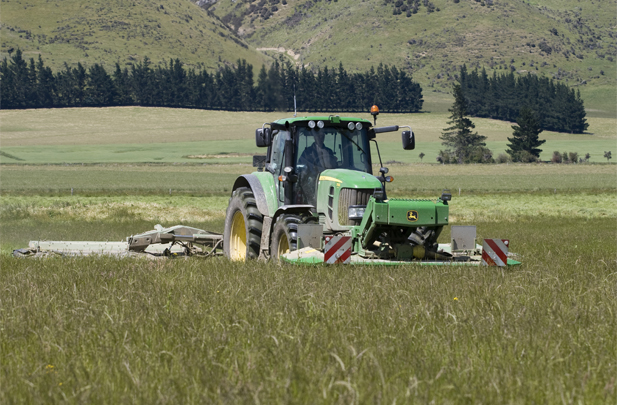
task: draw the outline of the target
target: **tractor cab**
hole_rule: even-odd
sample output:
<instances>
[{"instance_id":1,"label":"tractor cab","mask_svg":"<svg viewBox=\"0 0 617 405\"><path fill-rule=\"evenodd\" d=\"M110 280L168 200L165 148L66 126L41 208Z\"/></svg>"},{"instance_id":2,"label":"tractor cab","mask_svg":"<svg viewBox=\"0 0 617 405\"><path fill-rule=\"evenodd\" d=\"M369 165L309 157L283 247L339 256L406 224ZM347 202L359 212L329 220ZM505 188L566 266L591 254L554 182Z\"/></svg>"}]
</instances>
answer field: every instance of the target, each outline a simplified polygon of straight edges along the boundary
<instances>
[{"instance_id":1,"label":"tractor cab","mask_svg":"<svg viewBox=\"0 0 617 405\"><path fill-rule=\"evenodd\" d=\"M372 174L372 166L369 141L371 135L370 122L365 120L353 120L336 117L310 117L294 119L282 120L271 123L269 128L257 129L257 146L269 146L265 159L265 170L274 176L277 189L277 198L280 205L306 204L316 206L317 186L321 173L326 170L343 169ZM263 139L270 142L259 142Z\"/></svg>"},{"instance_id":2,"label":"tractor cab","mask_svg":"<svg viewBox=\"0 0 617 405\"><path fill-rule=\"evenodd\" d=\"M398 131L400 126L373 127L370 121L364 119L333 116L317 116L283 119L267 124L256 130L256 143L258 147L267 147L267 154L256 161L263 168L274 176L278 205L308 205L317 206L318 184L324 171L339 170L358 172L372 175L372 164L369 141L375 141L376 133ZM403 148L407 150L415 148L414 134L410 129L402 132ZM381 168L378 178L383 184L391 178L385 176L387 169ZM378 110L370 112L376 117Z\"/></svg>"}]
</instances>

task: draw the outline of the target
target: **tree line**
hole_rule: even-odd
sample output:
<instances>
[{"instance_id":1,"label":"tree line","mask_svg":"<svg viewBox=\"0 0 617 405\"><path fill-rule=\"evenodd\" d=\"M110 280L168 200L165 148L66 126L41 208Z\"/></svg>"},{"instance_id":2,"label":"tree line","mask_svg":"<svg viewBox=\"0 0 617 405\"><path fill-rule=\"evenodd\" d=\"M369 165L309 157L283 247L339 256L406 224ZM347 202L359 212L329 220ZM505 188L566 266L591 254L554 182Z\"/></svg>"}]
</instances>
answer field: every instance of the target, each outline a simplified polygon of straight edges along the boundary
<instances>
[{"instance_id":1,"label":"tree line","mask_svg":"<svg viewBox=\"0 0 617 405\"><path fill-rule=\"evenodd\" d=\"M32 57L28 62L23 59L20 49L0 63L0 109L34 108L126 106L130 105L193 108L238 111L294 111L294 96L299 111L365 111L375 103L385 112L419 112L423 105L422 88L404 71L382 64L363 73L348 73L341 63L338 69L318 68L311 70L276 61L268 68L262 66L254 81L253 65L238 59L236 66L226 66L211 74L205 70L187 69L177 58L156 66L147 58L129 67L121 68L117 63L113 72L109 72L99 63L86 68L79 62L75 68L66 64L57 72L46 66L40 55L36 62Z\"/></svg>"},{"instance_id":2,"label":"tree line","mask_svg":"<svg viewBox=\"0 0 617 405\"><path fill-rule=\"evenodd\" d=\"M468 72L464 64L460 70L459 81L462 91L467 103L467 112L471 116L509 121L516 121L522 108L528 108L536 113L541 128L545 130L573 133L583 133L588 127L583 101L580 96L580 92L572 90L566 85L547 78L529 74L523 76L515 77L513 73L498 75L494 72L492 77L488 77L485 69Z\"/></svg>"}]
</instances>

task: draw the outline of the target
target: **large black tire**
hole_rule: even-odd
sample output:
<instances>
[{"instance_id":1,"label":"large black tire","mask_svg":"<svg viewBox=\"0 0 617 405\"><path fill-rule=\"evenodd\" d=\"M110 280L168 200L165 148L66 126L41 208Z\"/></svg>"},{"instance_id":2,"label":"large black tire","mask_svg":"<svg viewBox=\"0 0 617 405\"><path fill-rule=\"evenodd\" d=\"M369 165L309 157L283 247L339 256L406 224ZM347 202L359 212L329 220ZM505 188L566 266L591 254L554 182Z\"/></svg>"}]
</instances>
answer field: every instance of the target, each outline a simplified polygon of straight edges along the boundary
<instances>
[{"instance_id":1,"label":"large black tire","mask_svg":"<svg viewBox=\"0 0 617 405\"><path fill-rule=\"evenodd\" d=\"M280 255L286 253L297 250L298 246L298 237L297 232L299 224L308 223L317 223L316 219L312 216L307 215L285 214L281 214L277 219L272 231L270 245L270 256L273 261L278 261Z\"/></svg>"},{"instance_id":2,"label":"large black tire","mask_svg":"<svg viewBox=\"0 0 617 405\"><path fill-rule=\"evenodd\" d=\"M241 261L245 261L248 259L258 259L260 251L261 238L263 223L263 215L259 212L253 192L247 186L234 190L230 199L226 213L224 233L224 252L226 256L232 260Z\"/></svg>"},{"instance_id":3,"label":"large black tire","mask_svg":"<svg viewBox=\"0 0 617 405\"><path fill-rule=\"evenodd\" d=\"M422 245L429 251L436 252L438 248L437 240L443 228L444 227L429 228L431 227L418 227L414 233L413 231L407 240L413 245Z\"/></svg>"}]
</instances>

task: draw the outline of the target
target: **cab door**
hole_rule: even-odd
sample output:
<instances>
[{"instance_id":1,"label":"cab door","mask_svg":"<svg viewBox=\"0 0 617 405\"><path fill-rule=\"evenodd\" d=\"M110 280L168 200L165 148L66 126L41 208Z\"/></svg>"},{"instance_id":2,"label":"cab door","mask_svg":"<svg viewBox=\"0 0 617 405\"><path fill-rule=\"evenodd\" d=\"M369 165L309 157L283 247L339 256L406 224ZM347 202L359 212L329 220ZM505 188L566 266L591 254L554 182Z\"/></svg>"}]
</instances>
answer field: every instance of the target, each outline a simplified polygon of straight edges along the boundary
<instances>
[{"instance_id":1,"label":"cab door","mask_svg":"<svg viewBox=\"0 0 617 405\"><path fill-rule=\"evenodd\" d=\"M284 175L285 174L283 170L285 166L285 142L291 139L288 131L284 130L278 130L273 139L272 145L272 149L270 157L270 162L267 167L268 171L273 174L275 183L277 190L277 198L279 202L279 206L284 204L284 200L286 183L279 180L279 176Z\"/></svg>"}]
</instances>

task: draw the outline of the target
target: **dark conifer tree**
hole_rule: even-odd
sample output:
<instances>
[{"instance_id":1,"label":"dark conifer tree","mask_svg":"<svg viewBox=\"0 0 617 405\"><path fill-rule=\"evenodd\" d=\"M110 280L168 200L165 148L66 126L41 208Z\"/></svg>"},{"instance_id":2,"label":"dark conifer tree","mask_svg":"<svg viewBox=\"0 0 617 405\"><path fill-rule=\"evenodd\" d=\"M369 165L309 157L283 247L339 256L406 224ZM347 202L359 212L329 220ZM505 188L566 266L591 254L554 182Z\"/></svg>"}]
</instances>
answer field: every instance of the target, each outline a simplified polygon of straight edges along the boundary
<instances>
[{"instance_id":1,"label":"dark conifer tree","mask_svg":"<svg viewBox=\"0 0 617 405\"><path fill-rule=\"evenodd\" d=\"M275 61L268 71L267 83L266 102L267 111L281 110L285 108L285 99L282 93L283 87L279 61Z\"/></svg>"},{"instance_id":2,"label":"dark conifer tree","mask_svg":"<svg viewBox=\"0 0 617 405\"><path fill-rule=\"evenodd\" d=\"M339 107L340 111L349 111L354 108L353 103L354 92L352 87L352 83L349 76L343 66L342 61L339 65L338 71L336 75L336 83L337 81L335 96L335 101Z\"/></svg>"},{"instance_id":3,"label":"dark conifer tree","mask_svg":"<svg viewBox=\"0 0 617 405\"><path fill-rule=\"evenodd\" d=\"M26 103L25 107L28 108L34 107L36 108L40 107L39 100L37 93L37 75L36 64L33 58L30 58L29 62L28 73L28 87L26 95Z\"/></svg>"},{"instance_id":4,"label":"dark conifer tree","mask_svg":"<svg viewBox=\"0 0 617 405\"><path fill-rule=\"evenodd\" d=\"M282 75L284 79L284 86L283 95L285 99L285 104L287 111L294 111L294 96L297 92L299 83L299 73L298 69L294 67L290 61L286 61L282 68Z\"/></svg>"},{"instance_id":5,"label":"dark conifer tree","mask_svg":"<svg viewBox=\"0 0 617 405\"><path fill-rule=\"evenodd\" d=\"M317 87L316 92L317 110L324 112L333 110L335 108L334 103L335 98L334 93L336 91L335 86L335 77L327 66L322 70L318 68L317 79Z\"/></svg>"},{"instance_id":6,"label":"dark conifer tree","mask_svg":"<svg viewBox=\"0 0 617 405\"><path fill-rule=\"evenodd\" d=\"M27 63L22 57L22 51L18 48L11 57L8 69L10 72L10 81L13 85L13 89L9 94L8 100L12 108L26 108L29 104L29 98L32 92L32 83ZM4 87L4 82L1 86Z\"/></svg>"},{"instance_id":7,"label":"dark conifer tree","mask_svg":"<svg viewBox=\"0 0 617 405\"><path fill-rule=\"evenodd\" d=\"M170 84L173 91L173 99L169 101L171 101L171 105L176 106L183 106L187 98L186 95L187 90L186 87L186 72L182 66L182 64L178 58L176 58L173 67L170 63Z\"/></svg>"},{"instance_id":8,"label":"dark conifer tree","mask_svg":"<svg viewBox=\"0 0 617 405\"><path fill-rule=\"evenodd\" d=\"M58 106L63 107L68 107L76 105L75 98L73 71L65 61L64 65L64 69L56 75L56 90L57 100Z\"/></svg>"},{"instance_id":9,"label":"dark conifer tree","mask_svg":"<svg viewBox=\"0 0 617 405\"><path fill-rule=\"evenodd\" d=\"M55 104L55 79L52 70L44 65L43 61L40 55L37 64L37 80L36 91L35 93L38 99L37 105L46 108L52 108Z\"/></svg>"},{"instance_id":10,"label":"dark conifer tree","mask_svg":"<svg viewBox=\"0 0 617 405\"><path fill-rule=\"evenodd\" d=\"M340 63L338 70L325 67L312 70L295 67L288 61L282 65L277 60L270 68L262 67L255 86L252 66L240 59L235 67L226 66L212 75L203 70L199 71L185 69L179 59L172 59L154 68L148 57L131 66L130 70L116 65L111 78L102 65L96 64L86 69L81 63L71 68L67 63L56 75L44 64L41 57L36 63L33 58L27 63L22 58L22 53L18 50L11 58L3 60L0 65L2 108L127 105L190 107L237 110L294 110L294 93L296 93L298 109L308 111L365 111L377 102L383 111L411 112L420 110L422 106L422 95L420 86L412 81L410 76L393 66L382 65L365 73L348 74Z\"/></svg>"},{"instance_id":11,"label":"dark conifer tree","mask_svg":"<svg viewBox=\"0 0 617 405\"><path fill-rule=\"evenodd\" d=\"M5 109L10 109L15 108L15 76L13 72L9 67L8 59L4 58L0 66L0 108Z\"/></svg>"},{"instance_id":12,"label":"dark conifer tree","mask_svg":"<svg viewBox=\"0 0 617 405\"><path fill-rule=\"evenodd\" d=\"M256 98L256 105L257 109L261 111L265 111L269 108L268 104L267 97L269 91L268 74L265 65L262 65L258 75L257 81Z\"/></svg>"},{"instance_id":13,"label":"dark conifer tree","mask_svg":"<svg viewBox=\"0 0 617 405\"><path fill-rule=\"evenodd\" d=\"M526 106L521 108L519 116L516 122L518 125L512 127L514 131L512 138L508 138L509 143L506 152L512 157L513 161L528 161L530 157L539 158L542 149L537 148L546 142L544 140L540 140L539 135L542 131L539 121L533 110Z\"/></svg>"},{"instance_id":14,"label":"dark conifer tree","mask_svg":"<svg viewBox=\"0 0 617 405\"><path fill-rule=\"evenodd\" d=\"M131 71L133 92L135 96L135 102L139 105L146 106L153 105L153 88L154 86L153 73L150 67L151 63L149 58L146 56L142 62L137 63L137 65L133 65Z\"/></svg>"},{"instance_id":15,"label":"dark conifer tree","mask_svg":"<svg viewBox=\"0 0 617 405\"><path fill-rule=\"evenodd\" d=\"M471 120L467 118L467 103L462 91L460 84L455 84L453 87L454 103L452 107L449 111L451 112L450 119L447 123L452 125L445 129L440 138L443 142L442 143L446 148L447 153L455 156L458 163L474 161L479 152L481 156L486 145L484 142L486 137L472 131L475 127Z\"/></svg>"},{"instance_id":16,"label":"dark conifer tree","mask_svg":"<svg viewBox=\"0 0 617 405\"><path fill-rule=\"evenodd\" d=\"M362 74L363 78L360 85L358 90L360 91L359 101L361 102L360 109L364 111L369 110L371 106L378 103L379 101L377 93L378 82L378 78L375 70L372 65L368 72Z\"/></svg>"},{"instance_id":17,"label":"dark conifer tree","mask_svg":"<svg viewBox=\"0 0 617 405\"><path fill-rule=\"evenodd\" d=\"M222 74L221 70L219 70L212 75L213 84L212 107L214 109L222 109L224 102L225 96L221 92L220 86L222 81Z\"/></svg>"},{"instance_id":18,"label":"dark conifer tree","mask_svg":"<svg viewBox=\"0 0 617 405\"><path fill-rule=\"evenodd\" d=\"M237 61L236 77L239 96L238 105L238 110L247 111L254 109L254 86L252 65L249 64L243 59Z\"/></svg>"},{"instance_id":19,"label":"dark conifer tree","mask_svg":"<svg viewBox=\"0 0 617 405\"><path fill-rule=\"evenodd\" d=\"M219 71L216 77L217 79L217 87L219 94L220 104L220 108L226 110L239 110L240 96L236 80L235 72L228 66L226 66Z\"/></svg>"},{"instance_id":20,"label":"dark conifer tree","mask_svg":"<svg viewBox=\"0 0 617 405\"><path fill-rule=\"evenodd\" d=\"M85 106L86 86L87 74L86 70L80 62L78 62L77 67L72 69L73 83L73 87L75 102L77 106Z\"/></svg>"},{"instance_id":21,"label":"dark conifer tree","mask_svg":"<svg viewBox=\"0 0 617 405\"><path fill-rule=\"evenodd\" d=\"M538 119L543 129L576 133L582 133L588 126L585 119L585 113L582 100L575 92L562 83L556 83L552 80L531 75L521 76L516 78L512 72L498 76L495 72L490 79L483 70L480 74L476 71L469 73L463 65L460 72L459 82L468 103L468 113L473 116L488 117L510 121L514 121L517 117L521 106L528 106L538 113Z\"/></svg>"},{"instance_id":22,"label":"dark conifer tree","mask_svg":"<svg viewBox=\"0 0 617 405\"><path fill-rule=\"evenodd\" d=\"M315 98L316 100L315 87L315 77L312 72L307 69L303 67L300 71L299 76L299 82L297 94L297 104L299 110L308 111L315 111L316 107Z\"/></svg>"},{"instance_id":23,"label":"dark conifer tree","mask_svg":"<svg viewBox=\"0 0 617 405\"><path fill-rule=\"evenodd\" d=\"M119 105L123 106L132 104L133 100L131 94L131 83L129 75L127 68L121 69L118 63L116 63L114 72L113 77L114 86L116 90L116 99L114 102L115 105Z\"/></svg>"},{"instance_id":24,"label":"dark conifer tree","mask_svg":"<svg viewBox=\"0 0 617 405\"><path fill-rule=\"evenodd\" d=\"M88 69L87 82L85 93L85 101L88 106L112 106L116 97L116 90L113 81L102 66L98 64L95 64Z\"/></svg>"},{"instance_id":25,"label":"dark conifer tree","mask_svg":"<svg viewBox=\"0 0 617 405\"><path fill-rule=\"evenodd\" d=\"M199 73L197 80L199 89L198 94L198 99L197 106L200 108L210 109L214 109L215 103L215 94L216 92L213 78L207 71L203 70Z\"/></svg>"},{"instance_id":26,"label":"dark conifer tree","mask_svg":"<svg viewBox=\"0 0 617 405\"><path fill-rule=\"evenodd\" d=\"M199 86L195 69L192 68L187 71L186 76L186 96L185 107L198 107L197 103L199 91Z\"/></svg>"},{"instance_id":27,"label":"dark conifer tree","mask_svg":"<svg viewBox=\"0 0 617 405\"><path fill-rule=\"evenodd\" d=\"M586 114L582 99L581 99L579 89L575 94L574 90L570 90L568 97L564 115L565 121L565 129L572 133L584 133L587 129L589 125L586 121Z\"/></svg>"}]
</instances>

